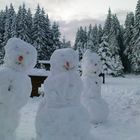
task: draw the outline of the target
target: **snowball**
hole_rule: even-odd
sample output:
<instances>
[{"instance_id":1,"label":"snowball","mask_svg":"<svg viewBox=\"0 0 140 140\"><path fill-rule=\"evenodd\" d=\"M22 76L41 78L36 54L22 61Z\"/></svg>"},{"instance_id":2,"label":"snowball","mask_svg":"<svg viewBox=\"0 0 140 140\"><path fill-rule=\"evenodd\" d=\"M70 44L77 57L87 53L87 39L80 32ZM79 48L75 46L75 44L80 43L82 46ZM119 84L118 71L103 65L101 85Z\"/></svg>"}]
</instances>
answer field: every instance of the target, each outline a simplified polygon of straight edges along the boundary
<instances>
[{"instance_id":1,"label":"snowball","mask_svg":"<svg viewBox=\"0 0 140 140\"><path fill-rule=\"evenodd\" d=\"M86 74L98 74L98 76L101 72L101 61L99 56L95 53L89 50L88 50L84 53L81 65L82 69L83 75Z\"/></svg>"},{"instance_id":2,"label":"snowball","mask_svg":"<svg viewBox=\"0 0 140 140\"><path fill-rule=\"evenodd\" d=\"M78 69L79 59L77 52L75 51L71 48L66 48L64 49L59 49L55 51L52 55L50 59L50 63L51 67L50 70L53 76L53 74L55 74L63 72L66 72L67 70L68 69L64 68L64 66L68 59L70 67L70 68L72 71L76 71Z\"/></svg>"},{"instance_id":3,"label":"snowball","mask_svg":"<svg viewBox=\"0 0 140 140\"><path fill-rule=\"evenodd\" d=\"M17 70L25 71L31 69L36 65L37 57L37 52L35 48L31 45L18 38L13 38L9 39L5 47L5 52L4 63L5 63L4 65L6 66L14 69Z\"/></svg>"}]
</instances>

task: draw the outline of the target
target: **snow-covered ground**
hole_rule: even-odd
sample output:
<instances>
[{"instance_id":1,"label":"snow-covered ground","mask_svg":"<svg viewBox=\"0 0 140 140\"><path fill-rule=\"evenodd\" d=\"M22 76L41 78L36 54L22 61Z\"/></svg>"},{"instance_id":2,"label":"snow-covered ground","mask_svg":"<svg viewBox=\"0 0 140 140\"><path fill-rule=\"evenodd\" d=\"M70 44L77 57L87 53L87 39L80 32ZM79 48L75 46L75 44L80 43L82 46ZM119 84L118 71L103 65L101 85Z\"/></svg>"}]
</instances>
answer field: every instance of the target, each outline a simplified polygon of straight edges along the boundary
<instances>
[{"instance_id":1,"label":"snow-covered ground","mask_svg":"<svg viewBox=\"0 0 140 140\"><path fill-rule=\"evenodd\" d=\"M92 127L91 131L94 137L94 140L140 140L140 76L129 76L129 75L125 77L127 78L114 78L108 77L106 80L106 84L102 86L102 95L104 99L108 102L110 110L110 114L108 120L105 124L96 125L92 125ZM40 98L31 98L28 103L21 111L21 119L20 124L16 132L17 136L17 140L34 140L36 136L34 124L36 112L38 108L39 103L42 99L42 97L38 97Z\"/></svg>"}]
</instances>

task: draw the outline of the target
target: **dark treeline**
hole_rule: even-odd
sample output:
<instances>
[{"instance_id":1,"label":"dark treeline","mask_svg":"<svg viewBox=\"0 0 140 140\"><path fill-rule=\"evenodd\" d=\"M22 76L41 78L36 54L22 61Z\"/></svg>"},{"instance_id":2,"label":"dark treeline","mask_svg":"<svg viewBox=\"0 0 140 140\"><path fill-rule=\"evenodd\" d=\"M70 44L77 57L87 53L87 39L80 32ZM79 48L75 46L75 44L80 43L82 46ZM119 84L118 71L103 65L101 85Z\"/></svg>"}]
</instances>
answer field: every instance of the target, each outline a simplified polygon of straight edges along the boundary
<instances>
[{"instance_id":1,"label":"dark treeline","mask_svg":"<svg viewBox=\"0 0 140 140\"><path fill-rule=\"evenodd\" d=\"M56 49L70 46L70 42L66 42L65 37L61 42L60 40L61 34L59 28L59 26L57 22L54 22L51 24L48 14L46 14L43 8L40 8L39 4L37 7L34 15L33 16L30 9L31 8L27 9L24 3L22 6L19 6L17 13L11 3L9 7L6 6L5 10L1 10L0 13L0 63L3 63L4 49L5 44L7 43L8 39L12 37L16 37L20 38L25 41L34 45L36 48L38 52L38 59L42 60L48 60L50 57L53 51Z\"/></svg>"},{"instance_id":2,"label":"dark treeline","mask_svg":"<svg viewBox=\"0 0 140 140\"><path fill-rule=\"evenodd\" d=\"M100 25L89 25L89 27L80 27L77 32L75 42L75 46L74 44L75 49L79 50L80 56L81 58L83 53L84 53L86 49L91 49L91 50L96 52L100 55L103 65L103 72L107 73L108 74L112 74L116 76L120 75L124 73L140 73L140 0L138 0L135 12L135 14L132 12L127 13L127 15L125 21L124 26L120 25L120 23L116 15L117 14L112 14L110 7L108 13L108 14L103 27Z\"/></svg>"}]
</instances>

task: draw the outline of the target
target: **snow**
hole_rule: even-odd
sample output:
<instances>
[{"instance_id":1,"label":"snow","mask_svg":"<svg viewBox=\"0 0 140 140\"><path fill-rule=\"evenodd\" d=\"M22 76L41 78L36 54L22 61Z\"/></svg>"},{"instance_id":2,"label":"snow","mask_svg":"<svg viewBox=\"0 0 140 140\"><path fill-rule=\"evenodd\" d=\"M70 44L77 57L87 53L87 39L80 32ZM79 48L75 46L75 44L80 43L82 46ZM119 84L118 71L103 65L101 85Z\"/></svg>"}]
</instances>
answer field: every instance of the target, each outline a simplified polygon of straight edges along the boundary
<instances>
[{"instance_id":1,"label":"snow","mask_svg":"<svg viewBox=\"0 0 140 140\"><path fill-rule=\"evenodd\" d=\"M10 38L7 43L5 47L4 65L5 67L9 67L13 69L18 71L20 70L24 72L25 71L27 71L31 69L36 65L37 59L37 52L35 48L36 47L34 47L28 43L27 43L24 41L18 38ZM22 58L22 62L18 60L20 59Z\"/></svg>"},{"instance_id":2,"label":"snow","mask_svg":"<svg viewBox=\"0 0 140 140\"><path fill-rule=\"evenodd\" d=\"M83 91L81 95L81 102L86 109L88 110L90 117L91 122L94 123L102 123L106 121L109 113L109 110L108 105L104 99L102 98L101 93L101 79L99 76L99 75L101 71L101 62L100 58L97 54L92 52L93 51L87 50L84 54L82 61L82 71L83 71L82 75L82 79L84 87Z\"/></svg>"},{"instance_id":3,"label":"snow","mask_svg":"<svg viewBox=\"0 0 140 140\"><path fill-rule=\"evenodd\" d=\"M28 73L28 75L39 76L48 76L50 72L51 71L47 71L44 69L33 68L35 69L31 69Z\"/></svg>"},{"instance_id":4,"label":"snow","mask_svg":"<svg viewBox=\"0 0 140 140\"><path fill-rule=\"evenodd\" d=\"M78 71L78 54L71 48L66 48L64 49L60 49L55 51L52 55L50 61L51 66L50 73L49 77L45 80L44 85L45 98L40 105L38 110L37 113L35 125L36 127L36 132L37 136L36 140L47 140L45 139L52 140L90 140L89 129L90 131L90 125L89 116L87 110L81 105L80 101L80 97L82 90L82 81L77 71Z\"/></svg>"},{"instance_id":5,"label":"snow","mask_svg":"<svg viewBox=\"0 0 140 140\"><path fill-rule=\"evenodd\" d=\"M110 114L107 122L103 124L96 125L92 125L92 130L91 130L94 136L94 140L139 140L140 136L140 83L140 76L131 75L127 75L126 78L117 78L107 77L105 85L102 85L102 97L108 102L110 110ZM35 120L36 112L40 103L43 99L44 98L40 97L38 98L34 98L29 100L27 105L21 110L21 119L20 124L17 130L17 134L18 138L17 140L34 140L36 136L35 131Z\"/></svg>"},{"instance_id":6,"label":"snow","mask_svg":"<svg viewBox=\"0 0 140 140\"><path fill-rule=\"evenodd\" d=\"M45 64L50 64L50 61L46 60L39 60L38 63Z\"/></svg>"},{"instance_id":7,"label":"snow","mask_svg":"<svg viewBox=\"0 0 140 140\"><path fill-rule=\"evenodd\" d=\"M15 137L14 132L16 129L19 123L19 112L22 107L27 104L27 100L29 99L30 94L32 90L31 80L28 76L26 72L35 66L36 61L37 57L37 53L34 47L23 41L17 38L13 38L9 39L5 47L5 62L0 68L0 76L1 80L0 81L0 138L3 140L15 140Z\"/></svg>"}]
</instances>

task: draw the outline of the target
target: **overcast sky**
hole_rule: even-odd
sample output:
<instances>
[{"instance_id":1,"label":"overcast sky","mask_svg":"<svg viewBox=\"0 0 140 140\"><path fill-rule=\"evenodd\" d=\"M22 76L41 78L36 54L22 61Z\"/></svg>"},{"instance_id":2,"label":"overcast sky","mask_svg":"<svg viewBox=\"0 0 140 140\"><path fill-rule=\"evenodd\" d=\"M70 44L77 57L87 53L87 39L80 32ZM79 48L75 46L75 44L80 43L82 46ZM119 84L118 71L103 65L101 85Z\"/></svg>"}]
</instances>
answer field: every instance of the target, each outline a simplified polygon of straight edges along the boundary
<instances>
[{"instance_id":1,"label":"overcast sky","mask_svg":"<svg viewBox=\"0 0 140 140\"><path fill-rule=\"evenodd\" d=\"M13 4L16 8L24 2L28 8L29 6L34 12L38 2L40 5L40 6L44 8L49 15L50 19L59 21L61 26L61 29L63 33L68 39L72 39L74 33L78 25L86 25L90 22L93 24L97 23L101 23L102 24L105 18L109 7L110 7L113 13L117 13L118 16L122 23L123 23L124 20L127 12L131 11L135 11L137 0L0 0L0 8L2 9L6 6L4 5L9 5L10 3L14 3ZM68 32L72 32L70 33L68 35Z\"/></svg>"}]
</instances>

